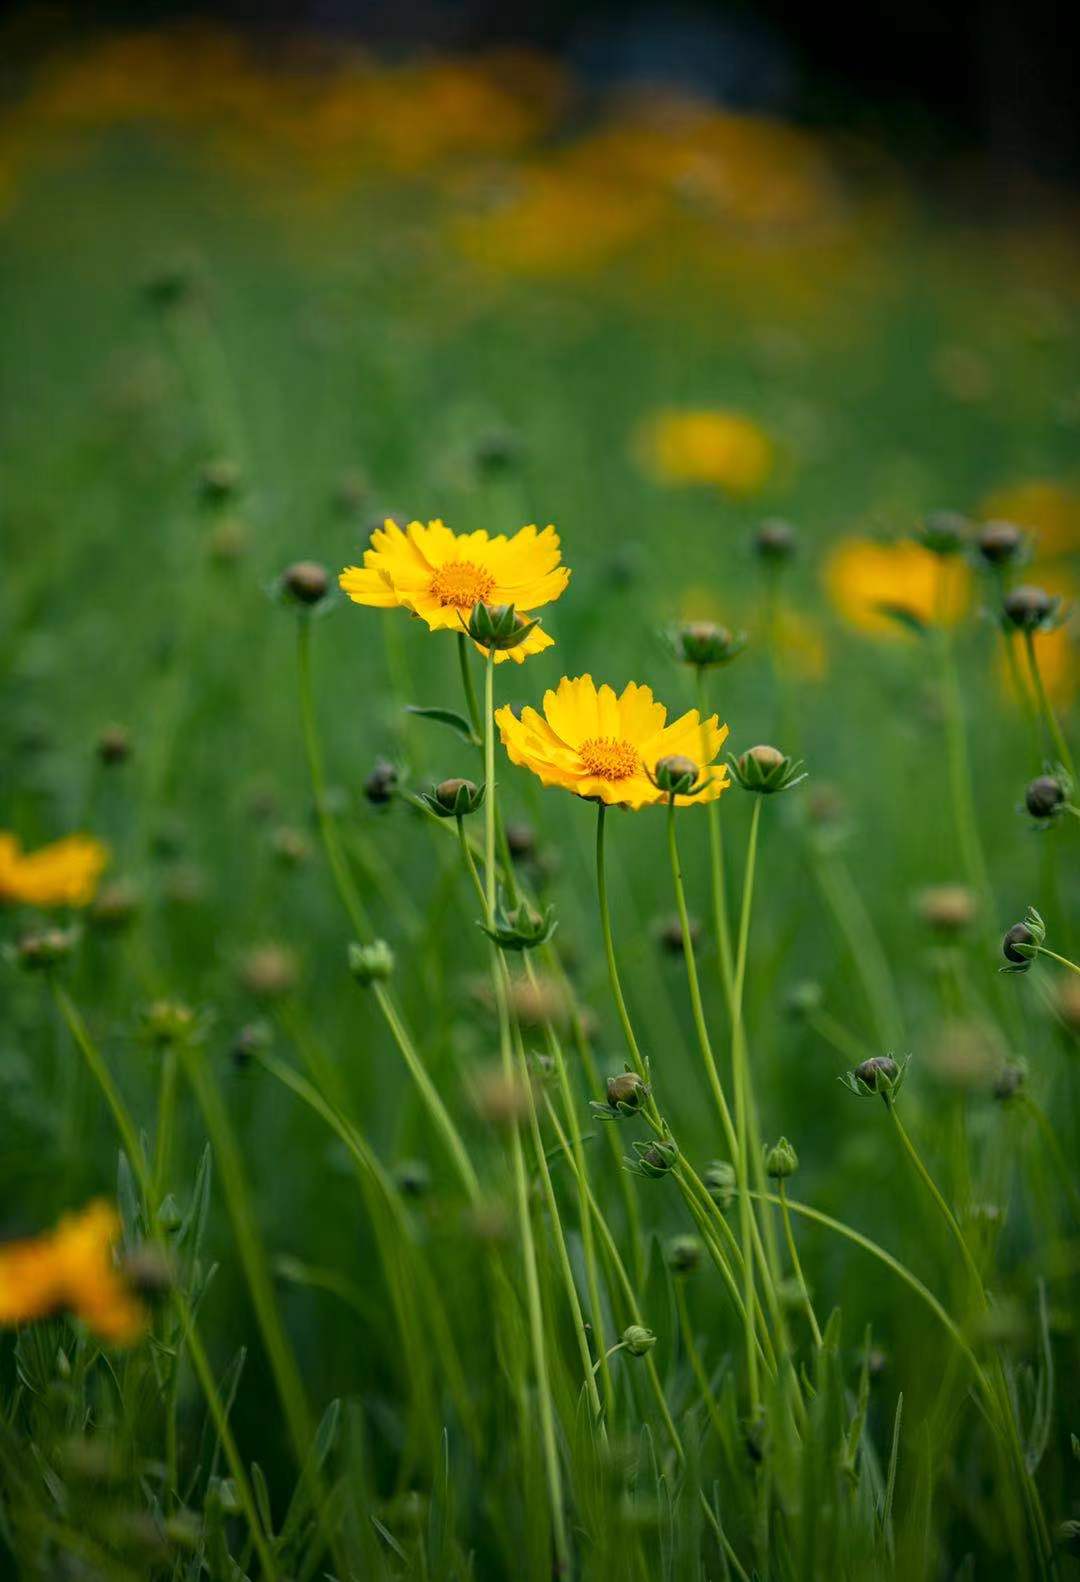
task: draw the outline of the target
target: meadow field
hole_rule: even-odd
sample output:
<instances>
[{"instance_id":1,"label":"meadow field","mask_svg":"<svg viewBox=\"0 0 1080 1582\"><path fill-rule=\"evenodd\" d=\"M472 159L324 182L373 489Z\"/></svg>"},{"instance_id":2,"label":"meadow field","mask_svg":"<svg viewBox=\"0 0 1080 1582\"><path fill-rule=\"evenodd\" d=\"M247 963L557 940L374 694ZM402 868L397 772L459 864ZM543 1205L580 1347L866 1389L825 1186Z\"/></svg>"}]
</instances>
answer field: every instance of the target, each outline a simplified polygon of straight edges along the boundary
<instances>
[{"instance_id":1,"label":"meadow field","mask_svg":"<svg viewBox=\"0 0 1080 1582\"><path fill-rule=\"evenodd\" d=\"M374 1582L1067 1579L1080 1556L1079 791L1075 784L1080 526L1080 224L1063 196L1027 190L980 202L981 172L959 160L927 189L882 147L665 95L590 94L557 62L523 53L385 61L302 42L267 53L204 28L102 36L13 61L0 123L3 573L0 584L0 1576L60 1582Z\"/></svg>"}]
</instances>

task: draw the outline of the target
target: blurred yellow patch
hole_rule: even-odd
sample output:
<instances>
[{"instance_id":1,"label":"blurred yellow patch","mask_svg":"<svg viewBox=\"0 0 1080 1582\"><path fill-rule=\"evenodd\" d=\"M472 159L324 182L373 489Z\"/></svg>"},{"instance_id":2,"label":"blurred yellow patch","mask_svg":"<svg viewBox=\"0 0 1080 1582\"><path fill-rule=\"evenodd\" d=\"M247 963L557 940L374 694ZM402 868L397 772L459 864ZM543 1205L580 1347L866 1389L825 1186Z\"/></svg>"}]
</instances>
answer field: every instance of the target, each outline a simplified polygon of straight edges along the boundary
<instances>
[{"instance_id":1,"label":"blurred yellow patch","mask_svg":"<svg viewBox=\"0 0 1080 1582\"><path fill-rule=\"evenodd\" d=\"M0 902L45 907L60 906L83 907L92 901L102 872L108 860L108 850L101 842L88 835L72 835L30 853L23 853L19 840L14 834L0 831Z\"/></svg>"},{"instance_id":2,"label":"blurred yellow patch","mask_svg":"<svg viewBox=\"0 0 1080 1582\"><path fill-rule=\"evenodd\" d=\"M544 693L543 714L525 707L519 720L508 706L498 710L495 717L510 760L532 771L546 786L559 786L585 798L635 809L669 800L650 778L661 758L675 755L693 760L708 783L697 797L676 796L679 806L716 799L730 785L727 766L713 763L729 731L714 715L703 721L695 708L668 725L666 707L654 699L651 688L630 682L618 696L607 683L597 688L589 674L574 679L563 677L557 688Z\"/></svg>"},{"instance_id":3,"label":"blurred yellow patch","mask_svg":"<svg viewBox=\"0 0 1080 1582\"><path fill-rule=\"evenodd\" d=\"M904 634L903 616L925 625L956 623L966 613L971 601L971 571L959 557L940 558L913 541L882 542L854 537L840 542L829 555L823 572L829 598L844 619L855 628L879 636L898 637Z\"/></svg>"},{"instance_id":4,"label":"blurred yellow patch","mask_svg":"<svg viewBox=\"0 0 1080 1582\"><path fill-rule=\"evenodd\" d=\"M97 1199L77 1213L64 1216L54 1230L38 1237L0 1246L0 1323L8 1325L30 1322L66 1310L82 1320L101 1339L119 1345L132 1344L146 1328L146 1313L118 1272L112 1251L122 1229L114 1207Z\"/></svg>"},{"instance_id":5,"label":"blurred yellow patch","mask_svg":"<svg viewBox=\"0 0 1080 1582\"><path fill-rule=\"evenodd\" d=\"M823 680L827 674L829 658L826 637L820 625L792 606L780 605L774 613L773 636L780 669L800 680L815 682Z\"/></svg>"},{"instance_id":6,"label":"blurred yellow patch","mask_svg":"<svg viewBox=\"0 0 1080 1582\"><path fill-rule=\"evenodd\" d=\"M1004 520L1035 534L1037 554L1054 556L1080 552L1080 487L1049 479L1029 479L994 491L980 503L979 513L985 520Z\"/></svg>"},{"instance_id":7,"label":"blurred yellow patch","mask_svg":"<svg viewBox=\"0 0 1080 1582\"><path fill-rule=\"evenodd\" d=\"M561 563L560 539L552 525L540 532L534 524L524 527L508 539L504 534L492 538L483 530L456 536L442 521L412 522L404 529L390 519L374 531L362 567L346 567L338 579L343 590L355 603L384 608L403 607L425 621L430 630L462 631L470 613L477 604L512 605L520 612L530 612L559 598L569 582L570 570ZM496 663L508 658L519 663L526 657L553 645L554 640L537 625L517 647L494 652Z\"/></svg>"},{"instance_id":8,"label":"blurred yellow patch","mask_svg":"<svg viewBox=\"0 0 1080 1582\"><path fill-rule=\"evenodd\" d=\"M739 496L754 494L762 487L773 468L775 456L772 440L756 422L743 414L720 409L671 409L655 414L643 423L635 437L635 450L644 468L660 482L676 485L713 485Z\"/></svg>"}]
</instances>

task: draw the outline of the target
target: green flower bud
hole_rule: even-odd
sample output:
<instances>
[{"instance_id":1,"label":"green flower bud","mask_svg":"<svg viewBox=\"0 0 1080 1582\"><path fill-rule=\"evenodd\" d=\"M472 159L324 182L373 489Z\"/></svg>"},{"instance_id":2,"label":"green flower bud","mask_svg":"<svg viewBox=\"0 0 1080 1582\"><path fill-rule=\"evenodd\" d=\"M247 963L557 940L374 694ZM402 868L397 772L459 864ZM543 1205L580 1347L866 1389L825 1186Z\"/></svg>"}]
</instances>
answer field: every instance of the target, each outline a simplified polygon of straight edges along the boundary
<instances>
[{"instance_id":1,"label":"green flower bud","mask_svg":"<svg viewBox=\"0 0 1080 1582\"><path fill-rule=\"evenodd\" d=\"M458 818L468 816L479 810L483 803L485 795L485 784L478 786L470 780L461 778L449 778L434 786L431 792L422 794L423 803L437 816L443 818L453 817Z\"/></svg>"},{"instance_id":2,"label":"green flower bud","mask_svg":"<svg viewBox=\"0 0 1080 1582\"><path fill-rule=\"evenodd\" d=\"M103 728L99 734L96 747L98 757L104 766L116 766L125 762L131 756L132 746L130 734L124 725L112 724Z\"/></svg>"},{"instance_id":3,"label":"green flower bud","mask_svg":"<svg viewBox=\"0 0 1080 1582\"><path fill-rule=\"evenodd\" d=\"M504 950L523 950L535 948L549 941L558 926L552 904L539 913L527 900L521 900L515 907L507 908L505 894L500 890L493 926L480 925L484 933Z\"/></svg>"},{"instance_id":4,"label":"green flower bud","mask_svg":"<svg viewBox=\"0 0 1080 1582\"><path fill-rule=\"evenodd\" d=\"M1021 558L1026 546L1025 535L1014 524L1002 521L992 521L983 525L977 536L977 546L979 554L986 563L995 567L1012 563Z\"/></svg>"},{"instance_id":5,"label":"green flower bud","mask_svg":"<svg viewBox=\"0 0 1080 1582\"><path fill-rule=\"evenodd\" d=\"M666 1137L647 1142L633 1141L632 1146L636 1155L634 1159L624 1158L624 1166L629 1172L638 1174L650 1179L660 1179L672 1170L678 1159L678 1150L673 1138Z\"/></svg>"},{"instance_id":6,"label":"green flower bud","mask_svg":"<svg viewBox=\"0 0 1080 1582\"><path fill-rule=\"evenodd\" d=\"M857 1097L868 1097L879 1094L887 1105L898 1096L905 1078L908 1061L899 1064L890 1056L874 1056L864 1061L853 1070L848 1072L841 1079Z\"/></svg>"},{"instance_id":7,"label":"green flower bud","mask_svg":"<svg viewBox=\"0 0 1080 1582\"><path fill-rule=\"evenodd\" d=\"M642 1108L649 1091L648 1086L636 1072L627 1069L622 1073L608 1077L606 1084L607 1104L592 1102L591 1109L603 1118L625 1118L633 1115Z\"/></svg>"},{"instance_id":8,"label":"green flower bud","mask_svg":"<svg viewBox=\"0 0 1080 1582\"><path fill-rule=\"evenodd\" d=\"M199 492L204 501L210 504L217 505L224 503L238 492L241 480L241 472L237 463L227 458L218 458L206 464L202 469L199 480Z\"/></svg>"},{"instance_id":9,"label":"green flower bud","mask_svg":"<svg viewBox=\"0 0 1080 1582\"><path fill-rule=\"evenodd\" d=\"M704 1174L704 1183L712 1199L724 1210L730 1207L736 1193L737 1177L734 1167L728 1160L715 1160L707 1165Z\"/></svg>"},{"instance_id":10,"label":"green flower bud","mask_svg":"<svg viewBox=\"0 0 1080 1582\"><path fill-rule=\"evenodd\" d=\"M670 1238L666 1248L666 1257L668 1265L672 1272L678 1275L688 1275L696 1271L700 1265L702 1254L702 1244L696 1236L685 1234Z\"/></svg>"},{"instance_id":11,"label":"green flower bud","mask_svg":"<svg viewBox=\"0 0 1080 1582\"><path fill-rule=\"evenodd\" d=\"M395 961L393 951L386 941L379 939L367 944L352 941L348 947L348 961L349 969L356 981L364 986L388 980L394 971Z\"/></svg>"},{"instance_id":12,"label":"green flower bud","mask_svg":"<svg viewBox=\"0 0 1080 1582\"><path fill-rule=\"evenodd\" d=\"M1064 810L1067 798L1066 790L1060 779L1052 775L1042 775L1030 781L1026 788L1024 800L1026 811L1036 820L1048 821Z\"/></svg>"},{"instance_id":13,"label":"green flower bud","mask_svg":"<svg viewBox=\"0 0 1080 1582\"><path fill-rule=\"evenodd\" d=\"M23 935L7 953L19 966L28 971L48 971L63 963L72 952L80 935L76 928L49 927Z\"/></svg>"},{"instance_id":14,"label":"green flower bud","mask_svg":"<svg viewBox=\"0 0 1080 1582\"><path fill-rule=\"evenodd\" d=\"M760 744L747 750L737 757L728 755L734 777L745 790L765 794L773 794L785 791L797 785L807 777L800 761L794 761L772 745Z\"/></svg>"},{"instance_id":15,"label":"green flower bud","mask_svg":"<svg viewBox=\"0 0 1080 1582\"><path fill-rule=\"evenodd\" d=\"M174 1195L170 1193L163 1198L157 1212L157 1222L161 1230L166 1234L173 1234L183 1222L183 1217L176 1199Z\"/></svg>"},{"instance_id":16,"label":"green flower bud","mask_svg":"<svg viewBox=\"0 0 1080 1582\"><path fill-rule=\"evenodd\" d=\"M765 1165L766 1175L771 1179L781 1180L792 1176L798 1168L798 1159L795 1150L785 1137L781 1137L778 1142L765 1152Z\"/></svg>"},{"instance_id":17,"label":"green flower bud","mask_svg":"<svg viewBox=\"0 0 1080 1582\"><path fill-rule=\"evenodd\" d=\"M195 1012L183 1002L163 998L153 1002L142 1010L140 1021L140 1033L144 1040L160 1049L178 1045L191 1039L198 1030L198 1020Z\"/></svg>"},{"instance_id":18,"label":"green flower bud","mask_svg":"<svg viewBox=\"0 0 1080 1582\"><path fill-rule=\"evenodd\" d=\"M762 521L753 538L753 547L758 557L766 563L781 564L791 559L798 547L798 535L796 529L788 522L776 518Z\"/></svg>"},{"instance_id":19,"label":"green flower bud","mask_svg":"<svg viewBox=\"0 0 1080 1582\"><path fill-rule=\"evenodd\" d=\"M539 622L517 614L514 605L490 605L479 603L473 607L466 629L472 640L485 649L505 651L519 646Z\"/></svg>"},{"instance_id":20,"label":"green flower bud","mask_svg":"<svg viewBox=\"0 0 1080 1582\"><path fill-rule=\"evenodd\" d=\"M657 1337L654 1332L644 1326L636 1324L631 1324L625 1329L621 1338L623 1347L634 1357L641 1357L645 1355L656 1345Z\"/></svg>"},{"instance_id":21,"label":"green flower bud","mask_svg":"<svg viewBox=\"0 0 1080 1582\"><path fill-rule=\"evenodd\" d=\"M940 557L954 556L965 549L971 538L971 523L959 513L948 511L937 511L927 516L917 536L924 547Z\"/></svg>"},{"instance_id":22,"label":"green flower bud","mask_svg":"<svg viewBox=\"0 0 1080 1582\"><path fill-rule=\"evenodd\" d=\"M742 632L734 633L726 627L712 622L689 622L670 628L666 634L668 646L674 658L683 663L703 669L729 663L746 647L747 635Z\"/></svg>"},{"instance_id":23,"label":"green flower bud","mask_svg":"<svg viewBox=\"0 0 1080 1582\"><path fill-rule=\"evenodd\" d=\"M652 779L658 789L670 795L693 796L696 791L701 789L705 782L698 784L699 766L686 755L672 754L662 758L656 763Z\"/></svg>"},{"instance_id":24,"label":"green flower bud","mask_svg":"<svg viewBox=\"0 0 1080 1582\"><path fill-rule=\"evenodd\" d=\"M1007 631L1013 629L1029 634L1050 630L1057 624L1062 603L1061 599L1036 586L1030 585L1021 585L1006 594L1003 604L1003 623Z\"/></svg>"}]
</instances>

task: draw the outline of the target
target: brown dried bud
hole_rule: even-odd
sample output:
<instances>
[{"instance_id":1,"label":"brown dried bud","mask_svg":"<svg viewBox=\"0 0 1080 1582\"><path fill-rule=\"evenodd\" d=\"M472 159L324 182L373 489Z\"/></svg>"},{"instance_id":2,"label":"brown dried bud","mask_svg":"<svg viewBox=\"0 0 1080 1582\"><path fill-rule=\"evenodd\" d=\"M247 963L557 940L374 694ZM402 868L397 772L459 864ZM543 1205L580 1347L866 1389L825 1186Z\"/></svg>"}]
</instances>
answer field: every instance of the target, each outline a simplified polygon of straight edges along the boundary
<instances>
[{"instance_id":1,"label":"brown dried bud","mask_svg":"<svg viewBox=\"0 0 1080 1582\"><path fill-rule=\"evenodd\" d=\"M324 567L317 562L306 560L291 564L283 574L283 587L298 602L305 605L313 605L326 596L329 585L328 575Z\"/></svg>"}]
</instances>

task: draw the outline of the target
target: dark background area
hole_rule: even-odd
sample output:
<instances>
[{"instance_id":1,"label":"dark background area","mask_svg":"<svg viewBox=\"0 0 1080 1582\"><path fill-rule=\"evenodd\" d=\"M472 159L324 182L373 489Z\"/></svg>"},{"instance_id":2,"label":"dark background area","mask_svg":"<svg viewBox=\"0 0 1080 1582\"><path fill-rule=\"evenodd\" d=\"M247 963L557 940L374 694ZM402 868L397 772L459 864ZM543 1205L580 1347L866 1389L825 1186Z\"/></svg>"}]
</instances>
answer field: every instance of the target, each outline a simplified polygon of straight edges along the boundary
<instances>
[{"instance_id":1,"label":"dark background area","mask_svg":"<svg viewBox=\"0 0 1080 1582\"><path fill-rule=\"evenodd\" d=\"M883 139L910 163L931 169L941 154L976 152L986 155L998 176L1018 174L1075 185L1080 178L1080 117L1077 113L1076 63L1080 34L1080 7L1055 0L978 0L950 5L914 0L887 7L854 7L841 0L819 0L814 5L787 0L701 0L685 5L617 5L554 0L536 6L508 0L231 0L201 8L162 1L70 7L4 5L7 68L52 41L107 26L137 27L195 19L238 27L270 48L278 38L300 33L361 42L389 51L431 47L464 51L519 42L560 52L596 87L627 81L674 82L740 108L778 111L804 121L839 125Z\"/></svg>"}]
</instances>

